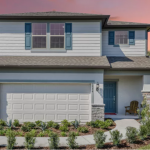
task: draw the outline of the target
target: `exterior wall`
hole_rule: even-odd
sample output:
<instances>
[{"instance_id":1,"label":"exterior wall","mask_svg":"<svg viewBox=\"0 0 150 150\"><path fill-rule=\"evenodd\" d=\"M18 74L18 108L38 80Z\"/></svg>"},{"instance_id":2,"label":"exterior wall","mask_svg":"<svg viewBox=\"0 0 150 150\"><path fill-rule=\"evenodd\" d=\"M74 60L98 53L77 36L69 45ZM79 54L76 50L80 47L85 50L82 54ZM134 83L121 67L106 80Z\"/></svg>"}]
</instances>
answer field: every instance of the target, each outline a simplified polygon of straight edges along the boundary
<instances>
[{"instance_id":1,"label":"exterior wall","mask_svg":"<svg viewBox=\"0 0 150 150\"><path fill-rule=\"evenodd\" d=\"M97 22L93 22L89 21L91 22L72 22L72 50L68 50L64 52L55 52L57 53L49 52L44 52L44 49L42 50L43 52L37 52L29 50L25 50L25 22L0 22L0 55L18 55L37 56L100 56L101 54L101 33L101 21ZM50 34L46 35L49 36L49 35Z\"/></svg>"},{"instance_id":2,"label":"exterior wall","mask_svg":"<svg viewBox=\"0 0 150 150\"><path fill-rule=\"evenodd\" d=\"M100 120L104 121L104 105L92 105L92 121Z\"/></svg>"},{"instance_id":3,"label":"exterior wall","mask_svg":"<svg viewBox=\"0 0 150 150\"><path fill-rule=\"evenodd\" d=\"M143 87L142 92L150 92L150 75L143 75Z\"/></svg>"},{"instance_id":4,"label":"exterior wall","mask_svg":"<svg viewBox=\"0 0 150 150\"><path fill-rule=\"evenodd\" d=\"M142 76L105 76L104 79L107 80L109 79L110 81L113 80L118 80L117 83L117 104L116 102L117 109L117 113L119 114L123 114L124 116L125 112L125 106L129 106L131 101L135 100L139 101L139 105L142 101L143 99L142 92L141 94L143 84L142 81Z\"/></svg>"},{"instance_id":5,"label":"exterior wall","mask_svg":"<svg viewBox=\"0 0 150 150\"><path fill-rule=\"evenodd\" d=\"M143 28L143 30L137 30L132 29L132 31L134 30L135 32L135 45L124 46L116 47L112 45L108 45L108 32L110 31L102 31L102 55L111 56L144 56L146 55L147 41L146 36L146 32Z\"/></svg>"}]
</instances>

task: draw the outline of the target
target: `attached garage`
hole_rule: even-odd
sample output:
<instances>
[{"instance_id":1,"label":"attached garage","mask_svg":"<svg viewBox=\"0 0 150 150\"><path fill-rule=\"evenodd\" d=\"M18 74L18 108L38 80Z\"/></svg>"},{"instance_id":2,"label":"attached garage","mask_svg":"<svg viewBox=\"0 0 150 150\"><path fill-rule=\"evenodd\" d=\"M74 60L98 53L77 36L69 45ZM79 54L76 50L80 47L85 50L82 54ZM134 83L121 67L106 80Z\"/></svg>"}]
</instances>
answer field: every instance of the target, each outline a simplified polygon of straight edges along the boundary
<instances>
[{"instance_id":1,"label":"attached garage","mask_svg":"<svg viewBox=\"0 0 150 150\"><path fill-rule=\"evenodd\" d=\"M91 120L91 84L89 83L85 83L81 84L77 83L4 83L6 84L1 84L1 89L0 93L1 93L0 111L1 119L7 120L12 119L19 119L20 122L30 121L34 121L38 120L47 121L52 120L58 122L62 121L64 119L68 119L66 120L72 121L76 119L81 121L82 122L86 122Z\"/></svg>"}]
</instances>

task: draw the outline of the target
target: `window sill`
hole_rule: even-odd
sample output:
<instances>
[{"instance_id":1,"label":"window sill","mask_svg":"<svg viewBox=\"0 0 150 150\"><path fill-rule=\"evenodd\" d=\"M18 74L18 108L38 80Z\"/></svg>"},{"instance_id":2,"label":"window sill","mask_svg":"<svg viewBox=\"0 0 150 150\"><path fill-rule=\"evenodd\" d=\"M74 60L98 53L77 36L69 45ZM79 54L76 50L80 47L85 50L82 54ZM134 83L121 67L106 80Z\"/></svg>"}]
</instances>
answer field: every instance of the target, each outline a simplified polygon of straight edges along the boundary
<instances>
[{"instance_id":1,"label":"window sill","mask_svg":"<svg viewBox=\"0 0 150 150\"><path fill-rule=\"evenodd\" d=\"M130 47L130 45L114 45L114 47Z\"/></svg>"},{"instance_id":2,"label":"window sill","mask_svg":"<svg viewBox=\"0 0 150 150\"><path fill-rule=\"evenodd\" d=\"M68 52L64 49L54 49L56 50L52 49L51 50L49 49L32 49L31 52L34 53L64 53Z\"/></svg>"}]
</instances>

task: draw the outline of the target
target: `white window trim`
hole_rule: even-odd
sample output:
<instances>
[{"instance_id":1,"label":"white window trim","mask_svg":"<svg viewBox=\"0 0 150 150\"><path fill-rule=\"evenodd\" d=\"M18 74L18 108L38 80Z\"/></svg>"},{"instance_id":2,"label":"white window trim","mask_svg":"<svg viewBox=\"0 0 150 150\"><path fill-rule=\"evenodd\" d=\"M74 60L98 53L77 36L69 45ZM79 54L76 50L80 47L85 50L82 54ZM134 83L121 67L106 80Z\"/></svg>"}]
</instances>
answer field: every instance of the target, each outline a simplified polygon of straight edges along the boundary
<instances>
[{"instance_id":1,"label":"white window trim","mask_svg":"<svg viewBox=\"0 0 150 150\"><path fill-rule=\"evenodd\" d=\"M129 46L129 32L124 30L120 30L120 31L124 31L127 32L127 44L117 44L115 43L116 37L116 35L114 35L114 46ZM115 32L116 34L116 31Z\"/></svg>"},{"instance_id":2,"label":"white window trim","mask_svg":"<svg viewBox=\"0 0 150 150\"><path fill-rule=\"evenodd\" d=\"M45 25L46 23L46 35L33 35L33 31L32 34L32 49L47 49L47 23L43 22ZM39 36L46 37L46 48L33 48L33 37L41 37ZM30 24L32 25L32 32L33 30L33 24L35 23ZM37 23L41 23L39 22L34 22Z\"/></svg>"},{"instance_id":3,"label":"white window trim","mask_svg":"<svg viewBox=\"0 0 150 150\"><path fill-rule=\"evenodd\" d=\"M49 40L50 44L50 49L53 50L59 50L57 49L64 50L65 48L65 23L63 23L64 25L64 35L51 35L51 29L50 32L50 42ZM64 37L64 47L62 48L51 48L51 38L52 36L63 37ZM49 30L51 25L52 24L57 24L55 23L49 23ZM59 22L58 21L58 23L59 23Z\"/></svg>"}]
</instances>

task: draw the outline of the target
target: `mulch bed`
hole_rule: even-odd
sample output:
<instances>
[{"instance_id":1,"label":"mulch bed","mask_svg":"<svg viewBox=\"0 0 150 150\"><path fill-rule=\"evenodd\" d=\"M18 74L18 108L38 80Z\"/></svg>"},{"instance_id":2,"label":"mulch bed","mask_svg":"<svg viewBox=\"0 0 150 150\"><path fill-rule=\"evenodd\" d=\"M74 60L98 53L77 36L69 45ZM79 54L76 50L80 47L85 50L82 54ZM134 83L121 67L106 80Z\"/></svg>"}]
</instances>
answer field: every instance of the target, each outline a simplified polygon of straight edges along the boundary
<instances>
[{"instance_id":1,"label":"mulch bed","mask_svg":"<svg viewBox=\"0 0 150 150\"><path fill-rule=\"evenodd\" d=\"M111 143L106 143L102 149L137 149L139 148L150 144L150 136L143 141L140 140L133 144L130 144L125 141L127 140L122 140L120 145L117 147L118 146L113 146L113 144ZM96 149L95 145L89 145L85 146L79 146L78 150L79 149ZM44 150L44 149L47 150L50 148L46 147L35 147L35 149L39 149ZM16 146L15 149L20 149L24 150L23 149L25 150L25 148L23 147ZM59 149L70 149L67 147L59 147ZM6 149L6 147L0 147L0 149Z\"/></svg>"},{"instance_id":2,"label":"mulch bed","mask_svg":"<svg viewBox=\"0 0 150 150\"><path fill-rule=\"evenodd\" d=\"M81 125L79 126L83 126L87 128L88 128L89 132L87 133L83 133L79 132L79 136L87 135L91 135L94 134L95 131L100 130L105 131L103 132L109 131L115 128L116 127L116 123L114 122L112 123L114 124L105 129L97 128L93 128L90 126L85 125ZM58 134L60 138L61 136L62 138L61 133L62 131L58 129L50 128L48 129ZM78 132L77 129L74 128L74 126L72 126L68 127L69 131L67 132L66 133L68 137L69 133L70 132L74 132L72 131L77 132ZM24 135L20 137L23 137L26 133L25 131L24 133L21 129L21 125L20 127L13 127L12 130L19 132L23 132L23 134ZM37 135L41 132L41 129L39 128L35 128L36 132L36 136ZM44 137L48 137L48 133L47 135L43 136ZM19 137L19 135L16 136ZM5 128L6 130L6 127Z\"/></svg>"}]
</instances>

